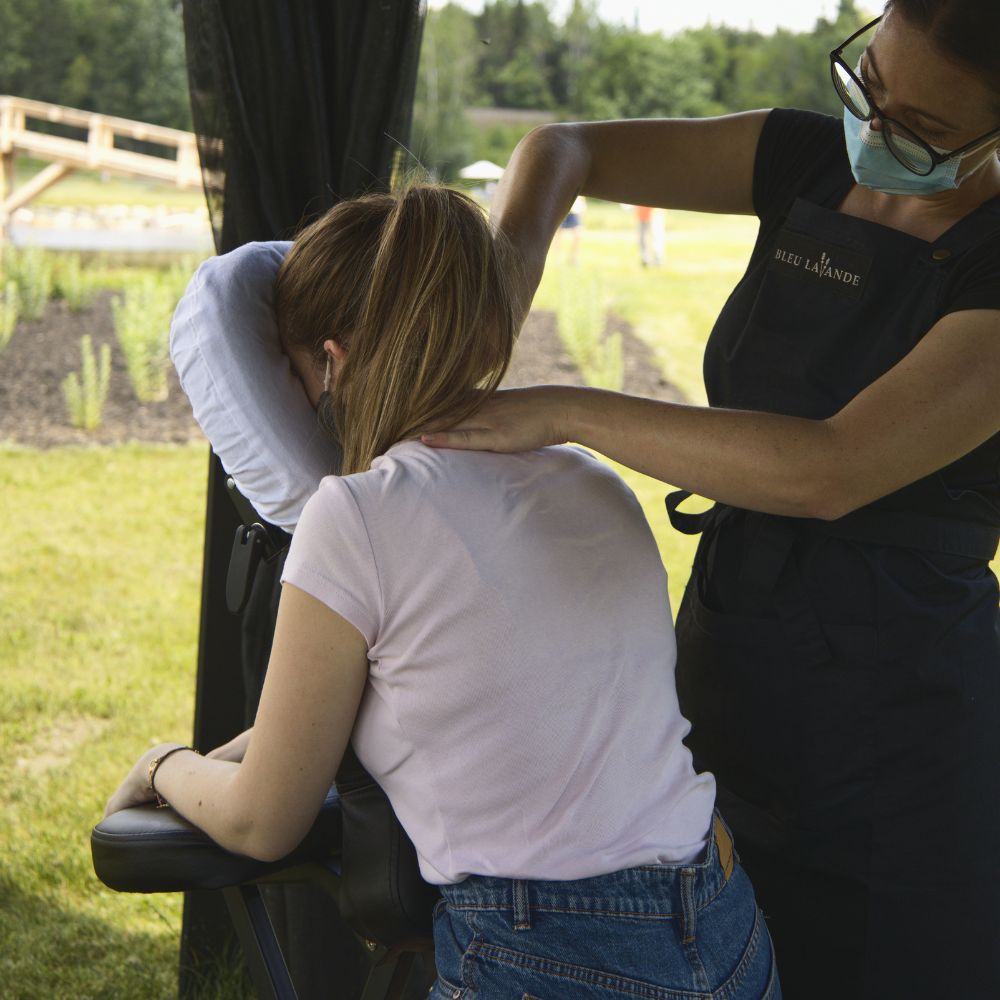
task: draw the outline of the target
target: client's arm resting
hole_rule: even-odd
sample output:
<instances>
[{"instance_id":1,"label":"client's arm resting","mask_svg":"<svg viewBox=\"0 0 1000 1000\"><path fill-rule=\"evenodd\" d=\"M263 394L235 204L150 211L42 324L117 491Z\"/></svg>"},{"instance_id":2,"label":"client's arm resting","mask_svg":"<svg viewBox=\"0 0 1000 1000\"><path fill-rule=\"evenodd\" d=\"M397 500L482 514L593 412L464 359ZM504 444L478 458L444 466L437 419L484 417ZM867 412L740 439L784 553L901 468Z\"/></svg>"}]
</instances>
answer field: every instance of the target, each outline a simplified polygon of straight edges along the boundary
<instances>
[{"instance_id":1,"label":"client's arm resting","mask_svg":"<svg viewBox=\"0 0 1000 1000\"><path fill-rule=\"evenodd\" d=\"M156 790L177 811L228 850L262 860L276 860L294 849L312 824L334 779L352 730L364 688L368 667L366 642L357 629L318 600L289 584L283 585L269 665L252 734L242 763L202 757L189 750L174 753L159 766L155 779ZM108 814L148 798L144 792L148 762L171 745L165 745L146 752L108 804Z\"/></svg>"},{"instance_id":2,"label":"client's arm resting","mask_svg":"<svg viewBox=\"0 0 1000 1000\"><path fill-rule=\"evenodd\" d=\"M219 746L206 754L207 758L240 763L244 759L249 742L253 732L253 727L250 727L226 743Z\"/></svg>"}]
</instances>

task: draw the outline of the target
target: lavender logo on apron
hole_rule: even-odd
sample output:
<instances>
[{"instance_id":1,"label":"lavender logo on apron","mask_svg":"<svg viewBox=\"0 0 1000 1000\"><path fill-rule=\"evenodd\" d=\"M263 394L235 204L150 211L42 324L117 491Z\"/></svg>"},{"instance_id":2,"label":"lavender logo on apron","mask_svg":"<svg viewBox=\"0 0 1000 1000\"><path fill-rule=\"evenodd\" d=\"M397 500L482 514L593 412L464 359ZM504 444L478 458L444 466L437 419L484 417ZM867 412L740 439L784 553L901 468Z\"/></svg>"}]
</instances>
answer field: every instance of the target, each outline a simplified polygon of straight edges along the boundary
<instances>
[{"instance_id":1,"label":"lavender logo on apron","mask_svg":"<svg viewBox=\"0 0 1000 1000\"><path fill-rule=\"evenodd\" d=\"M857 297L863 292L871 265L871 257L846 248L824 244L784 228L778 233L768 266L769 270L796 276L820 286Z\"/></svg>"}]
</instances>

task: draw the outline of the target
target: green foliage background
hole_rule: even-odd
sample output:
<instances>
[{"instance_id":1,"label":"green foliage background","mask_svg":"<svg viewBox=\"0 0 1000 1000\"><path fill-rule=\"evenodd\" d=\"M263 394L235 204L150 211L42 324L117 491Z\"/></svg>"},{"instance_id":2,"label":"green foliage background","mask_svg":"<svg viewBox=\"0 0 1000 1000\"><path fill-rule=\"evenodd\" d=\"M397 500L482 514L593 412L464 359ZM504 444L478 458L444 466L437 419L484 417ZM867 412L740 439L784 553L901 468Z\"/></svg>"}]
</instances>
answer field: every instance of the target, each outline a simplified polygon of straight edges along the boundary
<instances>
[{"instance_id":1,"label":"green foliage background","mask_svg":"<svg viewBox=\"0 0 1000 1000\"><path fill-rule=\"evenodd\" d=\"M562 24L553 20L548 3L520 0L488 0L477 15L453 3L428 12L424 29L410 149L431 175L452 181L463 164L484 157L502 164L531 123L476 124L475 109L486 107L536 113L536 120L586 120L615 117L704 116L761 107L790 106L840 113L827 68L827 53L870 16L853 0L841 0L836 18L819 18L810 32L780 31L770 34L713 25L668 36L601 22L594 0L576 0ZM181 0L0 0L0 92L190 130Z\"/></svg>"},{"instance_id":2,"label":"green foliage background","mask_svg":"<svg viewBox=\"0 0 1000 1000\"><path fill-rule=\"evenodd\" d=\"M0 0L0 94L19 96L184 129L191 128L182 19L181 0Z\"/></svg>"},{"instance_id":3,"label":"green foliage background","mask_svg":"<svg viewBox=\"0 0 1000 1000\"><path fill-rule=\"evenodd\" d=\"M483 106L538 112L538 120L589 120L624 117L699 117L772 106L791 106L838 114L841 108L829 80L828 53L871 17L853 0L841 0L836 18L819 18L811 31L799 33L783 30L770 34L712 25L667 36L602 22L596 13L596 0L575 0L563 24L554 23L546 3L520 0L489 0L477 15L453 3L427 13L414 114L413 151L430 173L447 180L454 179L460 165L484 157L503 164L516 141L528 128L475 127L475 109Z\"/></svg>"}]
</instances>

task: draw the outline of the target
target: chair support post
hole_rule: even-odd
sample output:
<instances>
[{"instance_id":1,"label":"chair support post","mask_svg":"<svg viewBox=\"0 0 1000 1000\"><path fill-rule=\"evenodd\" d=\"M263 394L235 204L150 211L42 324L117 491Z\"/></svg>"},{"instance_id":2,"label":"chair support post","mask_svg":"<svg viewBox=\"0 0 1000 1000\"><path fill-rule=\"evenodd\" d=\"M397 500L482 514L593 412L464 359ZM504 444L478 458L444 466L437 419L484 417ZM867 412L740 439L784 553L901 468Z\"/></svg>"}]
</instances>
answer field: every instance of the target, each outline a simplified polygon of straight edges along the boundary
<instances>
[{"instance_id":1,"label":"chair support post","mask_svg":"<svg viewBox=\"0 0 1000 1000\"><path fill-rule=\"evenodd\" d=\"M257 885L250 883L224 888L223 893L234 925L242 945L246 962L259 1000L297 1000L297 996L269 916Z\"/></svg>"},{"instance_id":2,"label":"chair support post","mask_svg":"<svg viewBox=\"0 0 1000 1000\"><path fill-rule=\"evenodd\" d=\"M361 1000L401 1000L411 972L415 957L412 952L400 952L386 955L373 966L365 985Z\"/></svg>"}]
</instances>

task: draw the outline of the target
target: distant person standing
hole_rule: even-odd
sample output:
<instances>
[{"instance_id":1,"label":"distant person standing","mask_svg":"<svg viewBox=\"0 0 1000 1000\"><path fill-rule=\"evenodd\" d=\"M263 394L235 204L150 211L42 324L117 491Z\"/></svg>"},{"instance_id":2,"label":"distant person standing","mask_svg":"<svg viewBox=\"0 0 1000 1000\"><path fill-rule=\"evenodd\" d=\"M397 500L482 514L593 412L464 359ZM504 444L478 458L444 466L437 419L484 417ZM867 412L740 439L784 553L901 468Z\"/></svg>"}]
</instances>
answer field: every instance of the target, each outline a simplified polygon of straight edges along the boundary
<instances>
[{"instance_id":1,"label":"distant person standing","mask_svg":"<svg viewBox=\"0 0 1000 1000\"><path fill-rule=\"evenodd\" d=\"M653 207L640 205L635 207L637 223L640 260L643 267L658 266L662 263L663 249L663 230L660 216Z\"/></svg>"},{"instance_id":2,"label":"distant person standing","mask_svg":"<svg viewBox=\"0 0 1000 1000\"><path fill-rule=\"evenodd\" d=\"M577 264L584 222L587 206L585 197L581 195L576 197L560 228L565 231L568 244L566 257L567 263L573 266Z\"/></svg>"}]
</instances>

